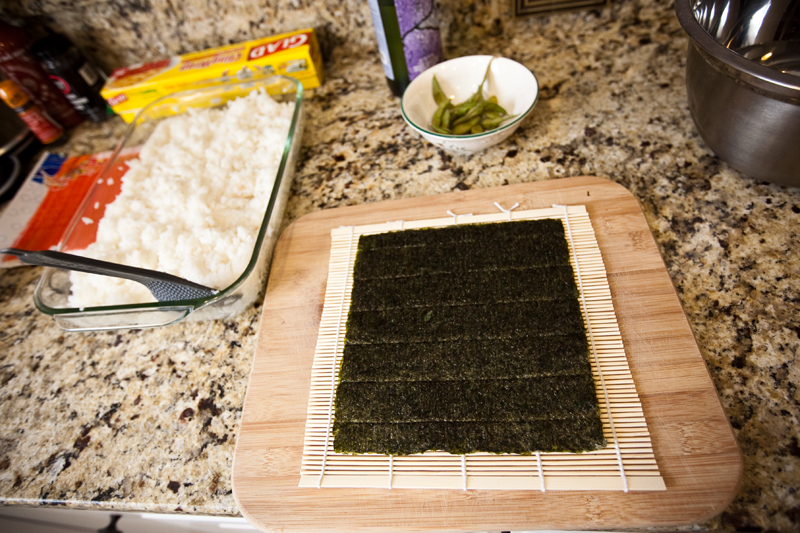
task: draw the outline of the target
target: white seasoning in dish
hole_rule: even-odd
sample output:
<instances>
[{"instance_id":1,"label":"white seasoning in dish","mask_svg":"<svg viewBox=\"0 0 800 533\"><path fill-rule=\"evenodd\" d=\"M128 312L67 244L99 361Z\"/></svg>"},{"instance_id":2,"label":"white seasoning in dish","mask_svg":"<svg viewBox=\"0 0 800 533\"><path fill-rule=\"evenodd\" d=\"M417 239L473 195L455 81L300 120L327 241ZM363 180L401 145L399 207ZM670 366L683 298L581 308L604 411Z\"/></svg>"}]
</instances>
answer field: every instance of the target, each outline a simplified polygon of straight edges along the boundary
<instances>
[{"instance_id":1,"label":"white seasoning in dish","mask_svg":"<svg viewBox=\"0 0 800 533\"><path fill-rule=\"evenodd\" d=\"M160 122L142 148L138 159L128 162L129 169L123 177L120 194L108 207L99 223L96 242L87 248L83 255L116 263L166 272L219 290L229 286L240 276L248 264L277 173L293 114L294 103L277 103L261 89L216 109L195 109ZM73 307L129 304L154 301L152 294L142 285L128 280L72 272L69 277L73 288L68 303ZM261 276L250 276L259 282Z\"/></svg>"}]
</instances>

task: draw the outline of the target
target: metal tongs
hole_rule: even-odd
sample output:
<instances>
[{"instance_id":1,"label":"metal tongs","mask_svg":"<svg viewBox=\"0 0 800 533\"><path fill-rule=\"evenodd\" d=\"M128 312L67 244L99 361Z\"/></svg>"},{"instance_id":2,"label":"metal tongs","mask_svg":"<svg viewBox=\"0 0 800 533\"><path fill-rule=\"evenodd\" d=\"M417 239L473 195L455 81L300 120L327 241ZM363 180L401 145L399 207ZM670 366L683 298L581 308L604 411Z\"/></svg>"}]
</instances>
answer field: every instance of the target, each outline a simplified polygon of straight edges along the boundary
<instances>
[{"instance_id":1,"label":"metal tongs","mask_svg":"<svg viewBox=\"0 0 800 533\"><path fill-rule=\"evenodd\" d=\"M142 284L147 287L158 301L173 301L206 297L215 295L218 291L173 275L161 272L113 263L55 251L31 251L9 248L0 250L0 254L15 256L27 264L52 267L88 273L128 279Z\"/></svg>"}]
</instances>

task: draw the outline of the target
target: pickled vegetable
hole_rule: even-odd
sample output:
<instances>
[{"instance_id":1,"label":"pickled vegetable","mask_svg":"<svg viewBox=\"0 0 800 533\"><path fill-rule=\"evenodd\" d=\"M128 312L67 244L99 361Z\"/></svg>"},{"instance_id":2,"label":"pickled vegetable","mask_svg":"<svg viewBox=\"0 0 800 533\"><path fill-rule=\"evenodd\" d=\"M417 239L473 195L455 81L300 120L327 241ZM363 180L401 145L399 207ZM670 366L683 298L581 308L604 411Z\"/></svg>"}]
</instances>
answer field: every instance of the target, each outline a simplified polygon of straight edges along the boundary
<instances>
[{"instance_id":1,"label":"pickled vegetable","mask_svg":"<svg viewBox=\"0 0 800 533\"><path fill-rule=\"evenodd\" d=\"M487 80L491 65L491 59L482 81L479 85L477 91L467 100L461 104L455 105L449 100L441 88L436 76L433 77L432 86L433 97L438 107L431 120L431 128L435 133L454 135L478 134L496 129L504 122L515 117L517 115L509 115L506 110L497 103L497 97L493 95L485 100L483 96L483 85Z\"/></svg>"}]
</instances>

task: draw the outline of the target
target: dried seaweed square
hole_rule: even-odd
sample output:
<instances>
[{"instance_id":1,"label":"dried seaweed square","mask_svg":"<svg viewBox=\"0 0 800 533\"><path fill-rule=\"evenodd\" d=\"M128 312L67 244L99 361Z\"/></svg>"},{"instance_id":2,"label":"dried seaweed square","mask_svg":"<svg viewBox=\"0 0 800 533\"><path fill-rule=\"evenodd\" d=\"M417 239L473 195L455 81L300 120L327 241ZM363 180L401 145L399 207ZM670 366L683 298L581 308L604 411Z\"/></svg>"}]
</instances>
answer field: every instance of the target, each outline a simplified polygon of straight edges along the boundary
<instances>
[{"instance_id":1,"label":"dried seaweed square","mask_svg":"<svg viewBox=\"0 0 800 533\"><path fill-rule=\"evenodd\" d=\"M557 219L464 225L361 236L353 272L354 281L336 397L333 427L334 450L341 453L372 453L402 455L438 450L457 454L479 452L530 454L537 451L591 451L605 445L584 325L563 225Z\"/></svg>"}]
</instances>

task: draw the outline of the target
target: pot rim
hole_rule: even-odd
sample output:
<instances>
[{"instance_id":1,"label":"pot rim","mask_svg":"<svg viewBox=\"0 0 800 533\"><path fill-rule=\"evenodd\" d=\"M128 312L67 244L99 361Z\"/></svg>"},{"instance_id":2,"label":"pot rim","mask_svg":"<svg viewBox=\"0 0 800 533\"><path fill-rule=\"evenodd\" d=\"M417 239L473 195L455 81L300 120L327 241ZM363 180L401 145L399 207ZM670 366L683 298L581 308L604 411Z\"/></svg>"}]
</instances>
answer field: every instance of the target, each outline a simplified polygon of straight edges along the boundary
<instances>
[{"instance_id":1,"label":"pot rim","mask_svg":"<svg viewBox=\"0 0 800 533\"><path fill-rule=\"evenodd\" d=\"M712 57L728 67L726 70L744 80L752 83L760 88L794 100L800 98L800 78L793 75L783 73L756 63L727 48L712 37L697 21L691 7L692 0L676 0L675 7L677 17L684 30L697 46Z\"/></svg>"},{"instance_id":2,"label":"pot rim","mask_svg":"<svg viewBox=\"0 0 800 533\"><path fill-rule=\"evenodd\" d=\"M12 151L29 135L30 131L26 128L25 128L4 144L5 145L0 146L0 156Z\"/></svg>"}]
</instances>

